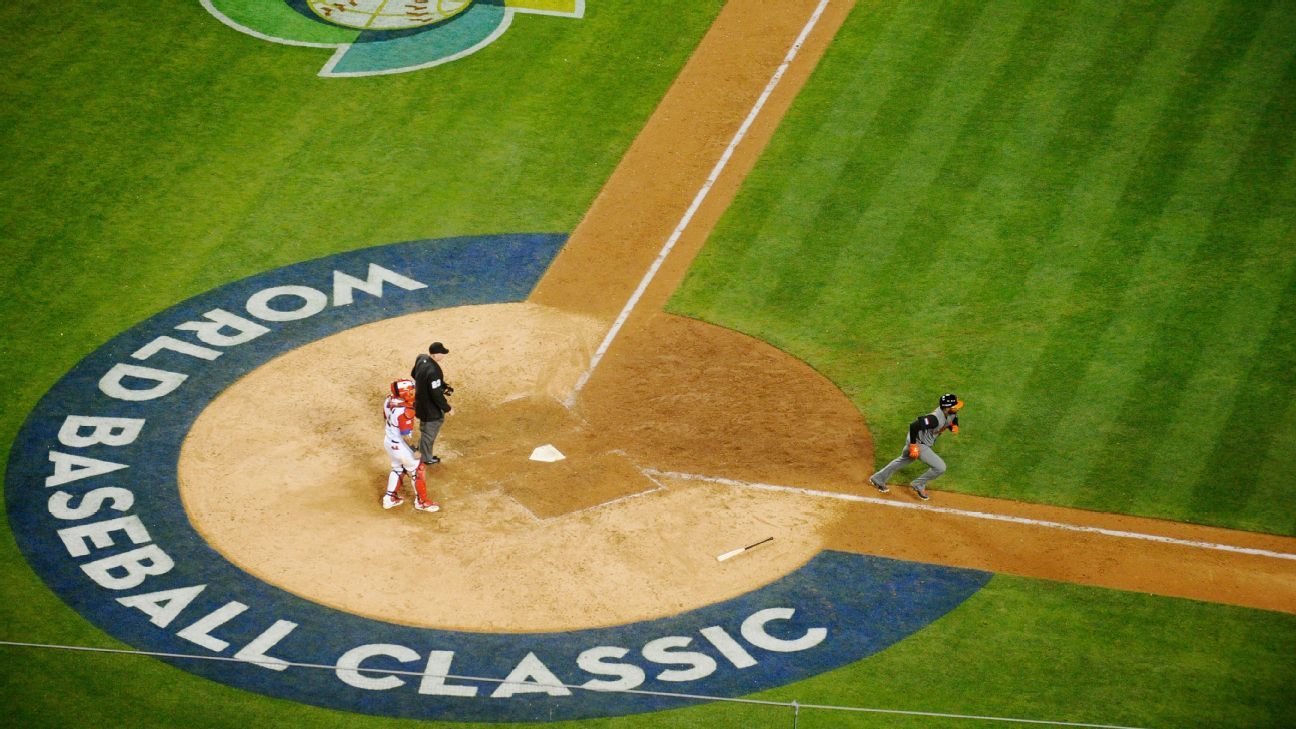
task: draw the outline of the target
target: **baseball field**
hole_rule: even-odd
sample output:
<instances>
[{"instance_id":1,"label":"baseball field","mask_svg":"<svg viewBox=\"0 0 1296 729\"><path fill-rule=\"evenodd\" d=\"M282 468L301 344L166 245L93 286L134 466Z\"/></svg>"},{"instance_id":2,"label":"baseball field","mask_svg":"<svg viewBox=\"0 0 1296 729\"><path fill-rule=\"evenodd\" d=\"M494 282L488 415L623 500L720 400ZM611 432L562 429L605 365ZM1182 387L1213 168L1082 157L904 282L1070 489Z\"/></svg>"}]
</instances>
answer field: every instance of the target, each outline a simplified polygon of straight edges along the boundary
<instances>
[{"instance_id":1,"label":"baseball field","mask_svg":"<svg viewBox=\"0 0 1296 729\"><path fill-rule=\"evenodd\" d=\"M914 727L1033 726L1294 727L1296 723L1296 85L1296 3L1262 1L804 0L447 0L435 3L218 0L63 8L21 0L0 6L9 41L0 45L0 251L5 502L0 544L0 686L7 727L196 726ZM456 389L427 480L441 512L380 508L388 471L379 409L387 388L433 340L447 343L446 378ZM865 480L899 453L910 422L949 391L968 403L935 448L950 466L923 502L906 486L922 469L910 465L881 494ZM564 454L556 463L527 458L542 445Z\"/></svg>"}]
</instances>

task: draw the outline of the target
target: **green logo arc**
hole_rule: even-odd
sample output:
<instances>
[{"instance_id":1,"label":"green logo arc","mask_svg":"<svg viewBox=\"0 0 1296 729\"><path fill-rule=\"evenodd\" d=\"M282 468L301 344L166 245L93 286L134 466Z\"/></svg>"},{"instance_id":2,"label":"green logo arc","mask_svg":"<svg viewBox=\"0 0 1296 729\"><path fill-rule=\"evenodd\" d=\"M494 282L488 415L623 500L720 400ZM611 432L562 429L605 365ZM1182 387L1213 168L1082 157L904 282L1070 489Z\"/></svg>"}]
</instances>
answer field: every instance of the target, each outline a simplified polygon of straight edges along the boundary
<instances>
[{"instance_id":1,"label":"green logo arc","mask_svg":"<svg viewBox=\"0 0 1296 729\"><path fill-rule=\"evenodd\" d=\"M340 0L334 4L317 0L199 0L204 8L224 25L258 39L278 44L335 49L319 72L320 77L354 77L401 73L434 67L471 55L494 42L508 30L515 14L522 13L582 19L586 0L458 0L452 12L433 14L426 11L390 12L404 4L380 0ZM333 13L324 12L330 6L338 9Z\"/></svg>"}]
</instances>

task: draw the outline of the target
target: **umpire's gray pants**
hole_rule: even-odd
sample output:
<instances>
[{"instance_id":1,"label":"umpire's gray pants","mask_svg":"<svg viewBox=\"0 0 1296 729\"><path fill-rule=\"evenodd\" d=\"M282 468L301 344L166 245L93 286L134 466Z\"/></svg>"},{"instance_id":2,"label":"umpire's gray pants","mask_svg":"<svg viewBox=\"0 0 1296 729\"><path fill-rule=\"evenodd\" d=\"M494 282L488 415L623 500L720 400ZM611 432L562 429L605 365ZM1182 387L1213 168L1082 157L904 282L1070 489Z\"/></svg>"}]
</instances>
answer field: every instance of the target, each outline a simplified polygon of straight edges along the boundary
<instances>
[{"instance_id":1,"label":"umpire's gray pants","mask_svg":"<svg viewBox=\"0 0 1296 729\"><path fill-rule=\"evenodd\" d=\"M946 463L928 445L919 445L919 459L930 467L910 484L916 489L923 490L929 482L944 474L946 470ZM881 470L870 478L877 483L885 484L890 477L897 471L916 460L908 456L908 443L903 447L900 455Z\"/></svg>"},{"instance_id":2,"label":"umpire's gray pants","mask_svg":"<svg viewBox=\"0 0 1296 729\"><path fill-rule=\"evenodd\" d=\"M434 444L444 419L445 418L434 420L420 420L420 436L419 443L420 457L423 463L430 465L432 456L434 455L433 450Z\"/></svg>"}]
</instances>

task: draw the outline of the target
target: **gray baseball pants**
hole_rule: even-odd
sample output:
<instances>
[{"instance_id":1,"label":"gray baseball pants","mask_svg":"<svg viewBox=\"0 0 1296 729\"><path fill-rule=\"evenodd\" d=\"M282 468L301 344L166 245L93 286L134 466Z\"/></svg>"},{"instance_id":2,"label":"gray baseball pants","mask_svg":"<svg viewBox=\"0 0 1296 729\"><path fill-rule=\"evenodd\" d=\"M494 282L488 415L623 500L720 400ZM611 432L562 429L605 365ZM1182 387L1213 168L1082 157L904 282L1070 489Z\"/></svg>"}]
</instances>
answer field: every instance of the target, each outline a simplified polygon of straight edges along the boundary
<instances>
[{"instance_id":1,"label":"gray baseball pants","mask_svg":"<svg viewBox=\"0 0 1296 729\"><path fill-rule=\"evenodd\" d=\"M922 474L911 483L912 487L923 491L928 483L944 474L946 470L946 464L934 451L930 446L920 444L919 449L920 455L919 459L930 467L927 471ZM873 482L885 484L894 473L916 460L908 457L908 443L902 449L900 456L893 460L885 467L870 478Z\"/></svg>"},{"instance_id":2,"label":"gray baseball pants","mask_svg":"<svg viewBox=\"0 0 1296 729\"><path fill-rule=\"evenodd\" d=\"M420 435L419 442L420 458L424 464L431 464L430 458L434 455L433 450L434 444L444 419L445 418L434 420L420 420Z\"/></svg>"}]
</instances>

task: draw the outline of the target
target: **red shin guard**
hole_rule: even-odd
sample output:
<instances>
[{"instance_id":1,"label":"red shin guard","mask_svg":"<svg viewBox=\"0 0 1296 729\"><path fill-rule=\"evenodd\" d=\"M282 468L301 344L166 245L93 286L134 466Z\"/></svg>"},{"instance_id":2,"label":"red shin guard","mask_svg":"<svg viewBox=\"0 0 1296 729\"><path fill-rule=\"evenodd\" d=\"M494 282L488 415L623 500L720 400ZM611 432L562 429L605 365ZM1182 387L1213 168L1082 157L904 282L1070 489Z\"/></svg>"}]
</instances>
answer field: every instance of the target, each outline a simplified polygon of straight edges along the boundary
<instances>
[{"instance_id":1,"label":"red shin guard","mask_svg":"<svg viewBox=\"0 0 1296 729\"><path fill-rule=\"evenodd\" d=\"M420 503L427 503L429 500L426 490L426 482L425 477L426 465L420 462L416 471L412 474L415 490Z\"/></svg>"}]
</instances>

